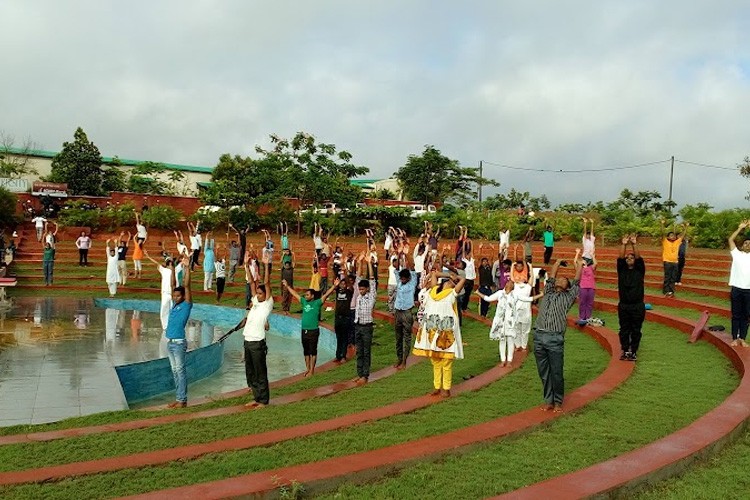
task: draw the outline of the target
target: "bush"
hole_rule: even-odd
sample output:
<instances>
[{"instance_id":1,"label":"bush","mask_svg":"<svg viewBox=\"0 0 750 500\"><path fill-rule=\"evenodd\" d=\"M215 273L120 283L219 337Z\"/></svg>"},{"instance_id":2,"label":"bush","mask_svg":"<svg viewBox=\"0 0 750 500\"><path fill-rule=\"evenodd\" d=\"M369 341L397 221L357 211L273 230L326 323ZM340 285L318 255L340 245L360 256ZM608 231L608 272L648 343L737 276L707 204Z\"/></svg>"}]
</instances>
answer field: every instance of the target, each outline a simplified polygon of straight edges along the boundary
<instances>
[{"instance_id":1,"label":"bush","mask_svg":"<svg viewBox=\"0 0 750 500\"><path fill-rule=\"evenodd\" d=\"M94 229L98 229L102 224L102 212L100 209L91 207L90 203L82 200L72 201L67 202L59 214L59 220L62 226L67 226L88 227Z\"/></svg>"},{"instance_id":2,"label":"bush","mask_svg":"<svg viewBox=\"0 0 750 500\"><path fill-rule=\"evenodd\" d=\"M0 225L4 227L7 226L13 226L20 221L20 217L16 215L17 196L13 193L4 188L0 188Z\"/></svg>"},{"instance_id":3,"label":"bush","mask_svg":"<svg viewBox=\"0 0 750 500\"><path fill-rule=\"evenodd\" d=\"M154 206L143 212L141 217L144 225L153 228L169 230L174 230L178 225L183 215L176 209L170 206Z\"/></svg>"},{"instance_id":4,"label":"bush","mask_svg":"<svg viewBox=\"0 0 750 500\"><path fill-rule=\"evenodd\" d=\"M109 232L118 228L135 227L135 208L132 202L120 205L110 205L105 209L101 211L101 226L107 226Z\"/></svg>"}]
</instances>

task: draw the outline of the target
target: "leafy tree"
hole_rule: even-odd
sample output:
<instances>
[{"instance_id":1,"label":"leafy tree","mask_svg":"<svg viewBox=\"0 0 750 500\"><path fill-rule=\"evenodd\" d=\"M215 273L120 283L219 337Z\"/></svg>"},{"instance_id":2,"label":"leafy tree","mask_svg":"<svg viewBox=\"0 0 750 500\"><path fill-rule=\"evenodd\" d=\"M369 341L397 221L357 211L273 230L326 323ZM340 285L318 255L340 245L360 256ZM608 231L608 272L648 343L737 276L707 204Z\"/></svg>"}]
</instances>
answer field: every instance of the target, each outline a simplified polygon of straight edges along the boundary
<instances>
[{"instance_id":1,"label":"leafy tree","mask_svg":"<svg viewBox=\"0 0 750 500\"><path fill-rule=\"evenodd\" d=\"M328 200L332 201L342 208L351 208L363 197L360 187L351 185L350 178L369 172L368 168L352 164L352 154L344 150L338 151L336 145L319 142L312 135L299 131L292 139L285 139L275 135L270 136L272 146L269 150L256 145L256 152L275 169L273 176L279 181L278 188L274 191L277 195L295 197L299 199L301 206L312 204L320 204ZM300 227L298 217L298 232Z\"/></svg>"},{"instance_id":2,"label":"leafy tree","mask_svg":"<svg viewBox=\"0 0 750 500\"><path fill-rule=\"evenodd\" d=\"M516 190L513 188L506 194L499 193L486 199L483 203L484 208L492 210L500 210L515 209L522 205L526 206L526 209L535 211L548 210L551 205L548 199L544 194L538 197L532 196L528 191L522 192Z\"/></svg>"},{"instance_id":3,"label":"leafy tree","mask_svg":"<svg viewBox=\"0 0 750 500\"><path fill-rule=\"evenodd\" d=\"M385 188L383 189L378 189L372 193L372 197L379 200L393 200L397 199L397 195L390 190Z\"/></svg>"},{"instance_id":4,"label":"leafy tree","mask_svg":"<svg viewBox=\"0 0 750 500\"><path fill-rule=\"evenodd\" d=\"M745 157L742 163L738 165L740 172L741 177L750 178L750 156L745 156ZM750 190L745 197L746 200L750 200Z\"/></svg>"},{"instance_id":5,"label":"leafy tree","mask_svg":"<svg viewBox=\"0 0 750 500\"><path fill-rule=\"evenodd\" d=\"M166 194L168 188L167 184L158 178L159 174L165 172L166 168L163 164L149 161L146 161L136 166L131 170L128 178L126 187L127 191L137 193Z\"/></svg>"},{"instance_id":6,"label":"leafy tree","mask_svg":"<svg viewBox=\"0 0 750 500\"><path fill-rule=\"evenodd\" d=\"M98 148L93 142L89 141L85 132L79 127L74 134L74 142L64 142L62 149L52 160L51 173L45 180L52 182L67 183L69 191L73 194L92 195L103 195L103 171L101 167L102 158Z\"/></svg>"},{"instance_id":7,"label":"leafy tree","mask_svg":"<svg viewBox=\"0 0 750 500\"><path fill-rule=\"evenodd\" d=\"M406 198L424 203L442 202L453 200L463 204L477 197L475 187L479 184L483 185L500 186L497 182L479 176L477 168L461 167L458 162L445 156L432 145L426 145L422 155L410 155L407 159L406 164L397 171L395 175Z\"/></svg>"},{"instance_id":8,"label":"leafy tree","mask_svg":"<svg viewBox=\"0 0 750 500\"><path fill-rule=\"evenodd\" d=\"M36 148L36 144L32 141L30 137L25 139L20 147L15 147L15 137L0 130L0 177L19 178L25 175L35 175L39 172L31 166L30 153Z\"/></svg>"},{"instance_id":9,"label":"leafy tree","mask_svg":"<svg viewBox=\"0 0 750 500\"><path fill-rule=\"evenodd\" d=\"M122 165L118 157L114 157L112 164L108 168L103 169L102 178L102 191L106 194L116 191L120 191L121 192L126 190L126 174L122 169Z\"/></svg>"},{"instance_id":10,"label":"leafy tree","mask_svg":"<svg viewBox=\"0 0 750 500\"><path fill-rule=\"evenodd\" d=\"M237 155L224 154L220 158L212 174L213 185L203 191L201 198L208 204L225 207L267 202L277 200L282 196L279 190L281 184L280 167L277 161L266 159L254 159Z\"/></svg>"},{"instance_id":11,"label":"leafy tree","mask_svg":"<svg viewBox=\"0 0 750 500\"><path fill-rule=\"evenodd\" d=\"M19 221L18 217L16 216L17 196L13 193L4 188L0 188L0 227L12 226Z\"/></svg>"}]
</instances>

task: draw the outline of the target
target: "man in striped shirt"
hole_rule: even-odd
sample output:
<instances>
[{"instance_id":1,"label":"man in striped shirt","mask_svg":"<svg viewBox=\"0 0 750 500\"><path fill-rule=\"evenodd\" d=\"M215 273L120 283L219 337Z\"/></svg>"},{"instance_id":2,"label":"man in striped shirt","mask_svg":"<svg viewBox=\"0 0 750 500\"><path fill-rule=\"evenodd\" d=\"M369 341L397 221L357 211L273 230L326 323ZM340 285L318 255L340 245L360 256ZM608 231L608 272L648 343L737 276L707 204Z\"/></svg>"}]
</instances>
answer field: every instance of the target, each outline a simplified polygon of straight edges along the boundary
<instances>
[{"instance_id":1,"label":"man in striped shirt","mask_svg":"<svg viewBox=\"0 0 750 500\"><path fill-rule=\"evenodd\" d=\"M583 267L579 259L580 249L576 249L576 272L574 280L569 280L565 277L557 278L558 267L567 265L565 261L556 261L551 270L544 289L544 296L541 301L535 327L534 340L534 352L538 371L543 387L543 393L545 404L541 409L549 411L561 412L564 392L563 364L564 360L564 334L567 327L567 313L578 296L579 292L579 281Z\"/></svg>"},{"instance_id":2,"label":"man in striped shirt","mask_svg":"<svg viewBox=\"0 0 750 500\"><path fill-rule=\"evenodd\" d=\"M356 350L356 365L358 378L354 379L359 386L367 383L370 374L371 358L371 348L374 328L373 321L373 310L375 306L377 290L376 283L357 277L357 289L354 293L353 300L354 329ZM373 275L372 261L362 253L359 259L359 269L363 268L363 263L366 259L370 277Z\"/></svg>"}]
</instances>

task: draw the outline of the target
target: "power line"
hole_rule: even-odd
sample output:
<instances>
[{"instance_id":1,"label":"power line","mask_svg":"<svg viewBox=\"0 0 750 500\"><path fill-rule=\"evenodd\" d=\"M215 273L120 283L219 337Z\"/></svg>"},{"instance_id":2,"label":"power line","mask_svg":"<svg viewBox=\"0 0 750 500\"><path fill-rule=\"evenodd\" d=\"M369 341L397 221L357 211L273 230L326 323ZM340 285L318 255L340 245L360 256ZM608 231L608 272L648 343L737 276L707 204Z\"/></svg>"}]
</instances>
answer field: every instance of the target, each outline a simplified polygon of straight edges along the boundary
<instances>
[{"instance_id":1,"label":"power line","mask_svg":"<svg viewBox=\"0 0 750 500\"><path fill-rule=\"evenodd\" d=\"M521 167L498 163L485 160L483 162L486 164L508 169L534 172L557 173L583 173L600 172L622 170L648 167L649 166L670 162L672 160L662 160L638 164L626 165L588 169L545 169Z\"/></svg>"},{"instance_id":2,"label":"power line","mask_svg":"<svg viewBox=\"0 0 750 500\"><path fill-rule=\"evenodd\" d=\"M684 160L675 159L676 162L692 165L704 167L709 168L725 170L732 170L737 171L739 167L727 167L714 165L695 162L688 161Z\"/></svg>"}]
</instances>

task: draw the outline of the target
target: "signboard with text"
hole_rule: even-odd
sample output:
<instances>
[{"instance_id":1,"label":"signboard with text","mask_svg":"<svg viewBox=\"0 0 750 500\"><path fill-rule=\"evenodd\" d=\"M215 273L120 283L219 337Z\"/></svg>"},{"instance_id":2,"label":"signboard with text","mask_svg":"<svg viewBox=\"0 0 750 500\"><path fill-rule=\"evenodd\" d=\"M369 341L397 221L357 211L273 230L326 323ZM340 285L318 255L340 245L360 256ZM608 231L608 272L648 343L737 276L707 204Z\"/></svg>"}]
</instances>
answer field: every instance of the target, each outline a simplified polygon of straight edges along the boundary
<instances>
[{"instance_id":1,"label":"signboard with text","mask_svg":"<svg viewBox=\"0 0 750 500\"><path fill-rule=\"evenodd\" d=\"M68 187L66 183L55 183L38 181L32 183L32 195L39 196L64 197L68 197L67 189Z\"/></svg>"},{"instance_id":2,"label":"signboard with text","mask_svg":"<svg viewBox=\"0 0 750 500\"><path fill-rule=\"evenodd\" d=\"M0 178L0 187L7 189L9 191L17 193L27 192L29 188L29 182L25 179Z\"/></svg>"}]
</instances>

